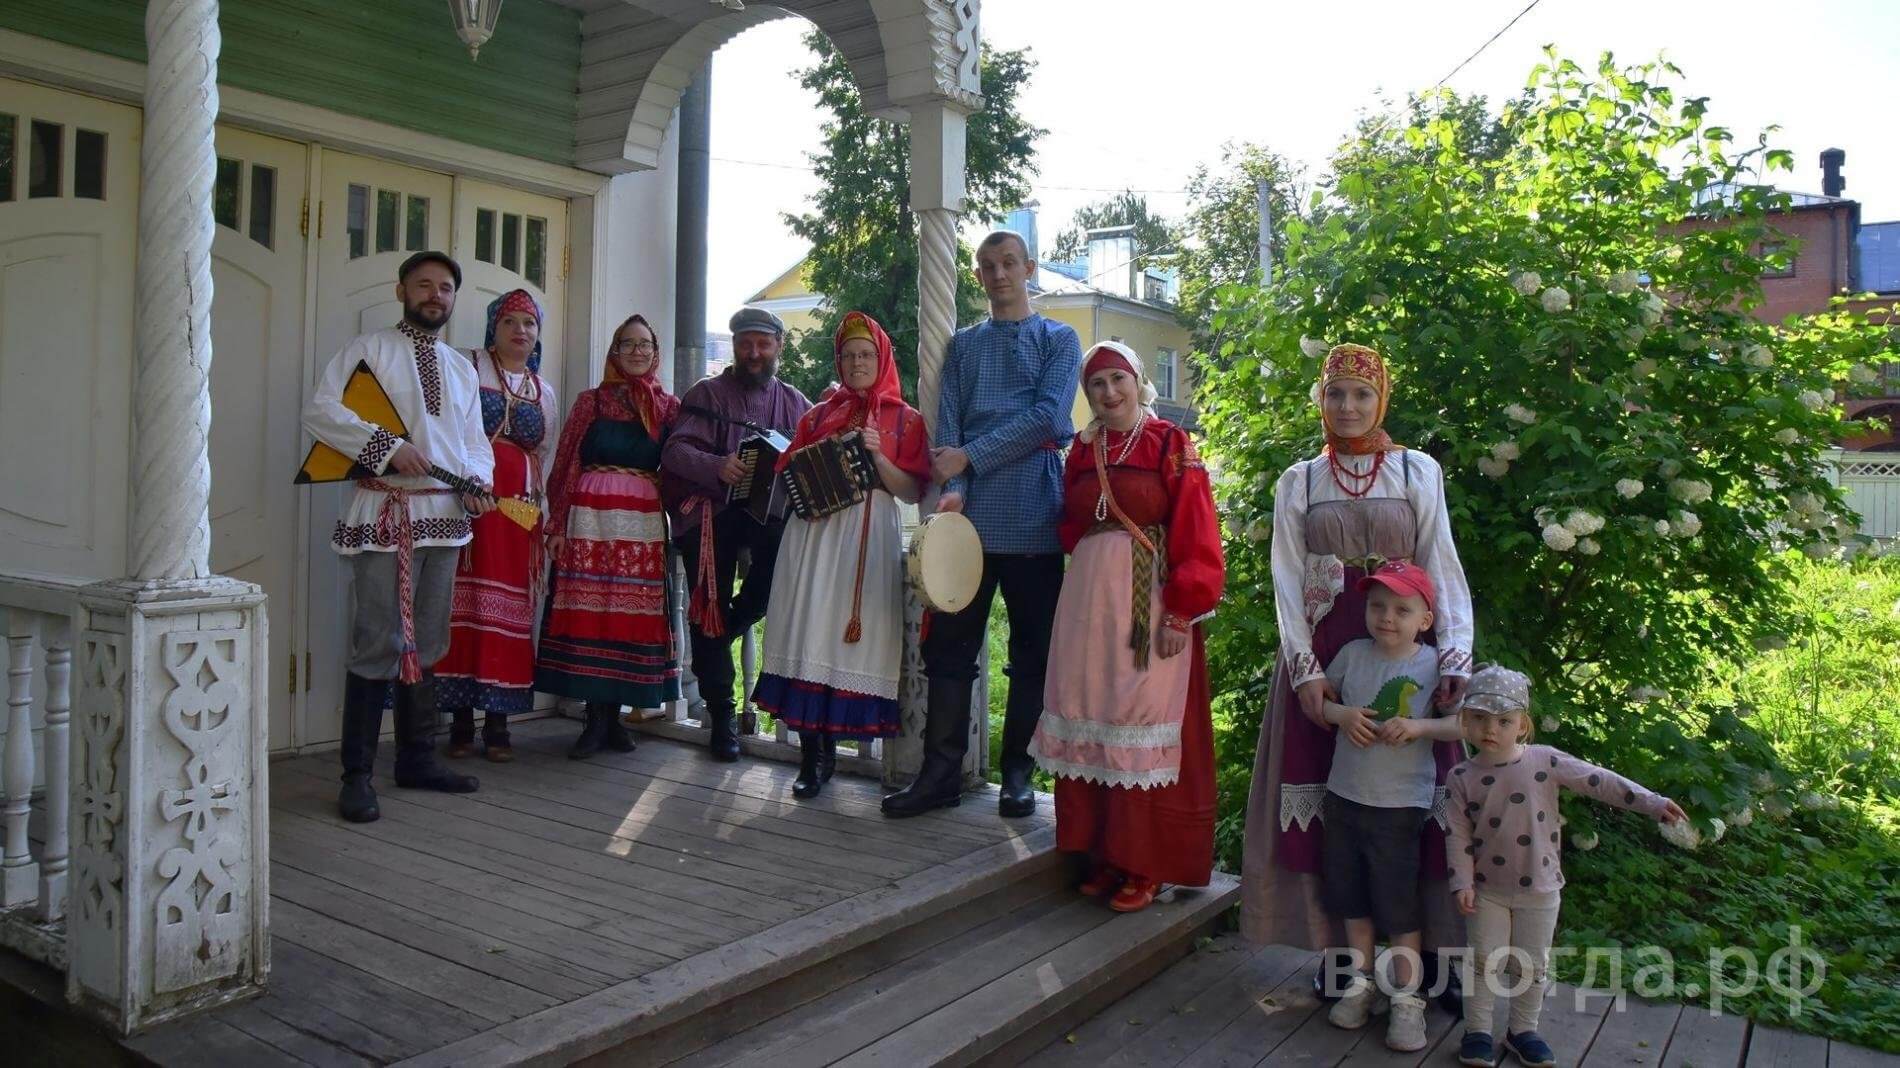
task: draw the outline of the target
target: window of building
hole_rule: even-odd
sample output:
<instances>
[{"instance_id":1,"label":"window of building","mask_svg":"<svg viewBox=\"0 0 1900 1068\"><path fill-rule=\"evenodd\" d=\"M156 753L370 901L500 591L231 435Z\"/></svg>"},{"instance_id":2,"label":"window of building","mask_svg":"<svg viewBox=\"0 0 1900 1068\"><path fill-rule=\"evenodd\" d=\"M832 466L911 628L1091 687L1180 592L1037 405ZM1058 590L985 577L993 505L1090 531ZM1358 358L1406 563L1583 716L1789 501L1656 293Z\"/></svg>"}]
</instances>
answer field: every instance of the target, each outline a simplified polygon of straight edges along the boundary
<instances>
[{"instance_id":1,"label":"window of building","mask_svg":"<svg viewBox=\"0 0 1900 1068\"><path fill-rule=\"evenodd\" d=\"M1785 241L1764 242L1760 253L1765 262L1761 275L1764 278L1791 278L1795 276L1795 257L1793 248Z\"/></svg>"},{"instance_id":2,"label":"window of building","mask_svg":"<svg viewBox=\"0 0 1900 1068\"><path fill-rule=\"evenodd\" d=\"M1159 399L1176 400L1177 386L1177 355L1174 349L1158 348L1151 377Z\"/></svg>"}]
</instances>

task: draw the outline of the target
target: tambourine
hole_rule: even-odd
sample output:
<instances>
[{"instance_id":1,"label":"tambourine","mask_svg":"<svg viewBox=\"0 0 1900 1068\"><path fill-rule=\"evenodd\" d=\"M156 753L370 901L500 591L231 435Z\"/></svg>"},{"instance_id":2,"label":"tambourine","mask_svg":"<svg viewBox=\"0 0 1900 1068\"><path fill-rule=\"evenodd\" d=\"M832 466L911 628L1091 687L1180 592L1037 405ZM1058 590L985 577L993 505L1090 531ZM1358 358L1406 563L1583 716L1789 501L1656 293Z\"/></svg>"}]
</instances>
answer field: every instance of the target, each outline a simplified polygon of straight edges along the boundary
<instances>
[{"instance_id":1,"label":"tambourine","mask_svg":"<svg viewBox=\"0 0 1900 1068\"><path fill-rule=\"evenodd\" d=\"M924 518L913 533L906 554L906 570L910 582L928 608L941 613L955 613L966 607L975 599L983 576L983 551L981 541L974 527L963 514L955 512L938 512Z\"/></svg>"}]
</instances>

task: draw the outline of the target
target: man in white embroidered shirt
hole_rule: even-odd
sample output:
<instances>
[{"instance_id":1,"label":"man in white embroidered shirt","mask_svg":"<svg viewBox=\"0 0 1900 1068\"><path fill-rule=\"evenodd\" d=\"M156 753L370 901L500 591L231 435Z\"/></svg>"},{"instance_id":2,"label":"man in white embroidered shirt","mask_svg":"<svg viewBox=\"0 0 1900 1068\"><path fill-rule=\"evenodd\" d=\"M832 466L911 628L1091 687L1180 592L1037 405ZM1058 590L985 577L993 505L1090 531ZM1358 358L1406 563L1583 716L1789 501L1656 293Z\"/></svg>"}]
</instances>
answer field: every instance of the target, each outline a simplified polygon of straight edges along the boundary
<instances>
[{"instance_id":1,"label":"man in white embroidered shirt","mask_svg":"<svg viewBox=\"0 0 1900 1068\"><path fill-rule=\"evenodd\" d=\"M462 276L458 264L442 252L419 252L403 263L394 292L404 311L398 325L353 339L329 363L303 413L303 426L316 438L354 459L365 474L358 482L333 533L332 547L351 564L354 600L341 751L343 773L338 812L349 821L370 822L380 817L371 777L384 706L394 684L397 752L394 777L398 786L460 793L478 789L476 778L449 772L435 762L432 666L447 650L449 606L459 549L471 539L470 516L493 508L492 500L457 493L429 475L432 466L487 487L492 482L493 456L483 428L475 369L438 336L449 320ZM406 426L404 437L364 419L343 404L343 389L360 363L368 365Z\"/></svg>"}]
</instances>

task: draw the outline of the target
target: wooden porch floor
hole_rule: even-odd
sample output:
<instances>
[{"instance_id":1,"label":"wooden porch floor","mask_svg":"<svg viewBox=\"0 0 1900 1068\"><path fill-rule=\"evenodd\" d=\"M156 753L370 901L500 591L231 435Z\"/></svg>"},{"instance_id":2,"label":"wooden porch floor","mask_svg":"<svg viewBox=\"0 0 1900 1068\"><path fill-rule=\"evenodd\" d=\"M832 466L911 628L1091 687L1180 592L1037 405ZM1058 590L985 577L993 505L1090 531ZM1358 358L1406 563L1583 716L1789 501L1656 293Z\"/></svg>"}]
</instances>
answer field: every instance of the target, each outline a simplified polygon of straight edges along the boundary
<instances>
[{"instance_id":1,"label":"wooden porch floor","mask_svg":"<svg viewBox=\"0 0 1900 1068\"><path fill-rule=\"evenodd\" d=\"M370 1064L420 1057L456 1064L456 1050L490 1049L480 1036L514 1022L494 1044L597 1022L602 1013L662 1012L738 982L769 980L772 960L824 954L826 941L923 906L948 882L982 886L983 874L1052 850L1051 813L1007 823L996 816L994 793L968 795L963 806L899 823L881 817L877 783L840 776L815 802L790 797L794 768L768 761L714 764L697 747L643 736L638 751L569 762L563 752L578 727L570 721L548 719L515 727L516 763L457 762L482 780L481 791L463 797L395 789L386 776L387 741L378 775L381 821L349 825L335 815L337 769L334 754L293 758L270 766L273 969L266 996L147 1032L126 1045L159 1064Z\"/></svg>"},{"instance_id":2,"label":"wooden porch floor","mask_svg":"<svg viewBox=\"0 0 1900 1068\"><path fill-rule=\"evenodd\" d=\"M1318 954L1282 946L1255 949L1229 934L1216 939L1021 1062L1029 1068L1233 1068L1287 1065L1375 1065L1391 1068L1455 1063L1464 1027L1434 1004L1427 1013L1427 1049L1406 1055L1385 1048L1383 1018L1359 1031L1331 1027L1310 986L1319 968ZM1741 1016L1710 1017L1707 1010L1630 998L1620 1013L1607 995L1589 995L1578 1001L1576 988L1560 985L1546 1003L1539 1031L1554 1047L1561 1068L1900 1068L1900 1056L1752 1023Z\"/></svg>"}]
</instances>

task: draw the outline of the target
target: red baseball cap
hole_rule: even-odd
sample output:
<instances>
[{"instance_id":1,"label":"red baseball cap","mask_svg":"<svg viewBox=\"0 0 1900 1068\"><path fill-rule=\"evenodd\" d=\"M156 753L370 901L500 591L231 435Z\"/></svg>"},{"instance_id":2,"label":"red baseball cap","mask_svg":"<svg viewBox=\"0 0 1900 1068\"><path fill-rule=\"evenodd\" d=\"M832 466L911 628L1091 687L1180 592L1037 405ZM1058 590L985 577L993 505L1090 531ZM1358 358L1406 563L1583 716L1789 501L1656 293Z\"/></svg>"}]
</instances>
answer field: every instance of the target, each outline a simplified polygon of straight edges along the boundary
<instances>
[{"instance_id":1,"label":"red baseball cap","mask_svg":"<svg viewBox=\"0 0 1900 1068\"><path fill-rule=\"evenodd\" d=\"M1435 588L1427 572L1419 566L1403 561L1393 561L1384 564L1375 571L1361 578L1357 584L1358 591L1367 592L1373 584L1382 585L1401 595L1418 596L1423 599L1428 610L1435 611Z\"/></svg>"}]
</instances>

